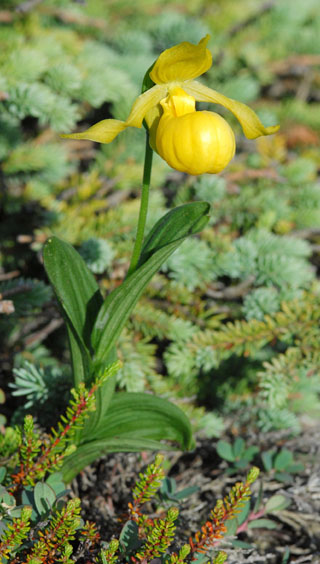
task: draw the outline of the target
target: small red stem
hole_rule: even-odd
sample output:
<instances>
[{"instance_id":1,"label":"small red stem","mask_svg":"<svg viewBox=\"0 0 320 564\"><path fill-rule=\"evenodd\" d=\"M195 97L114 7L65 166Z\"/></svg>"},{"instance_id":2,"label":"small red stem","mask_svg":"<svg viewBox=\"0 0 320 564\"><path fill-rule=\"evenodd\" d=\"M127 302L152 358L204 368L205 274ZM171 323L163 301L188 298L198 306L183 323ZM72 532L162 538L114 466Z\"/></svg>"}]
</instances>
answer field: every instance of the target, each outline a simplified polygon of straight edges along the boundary
<instances>
[{"instance_id":1,"label":"small red stem","mask_svg":"<svg viewBox=\"0 0 320 564\"><path fill-rule=\"evenodd\" d=\"M247 530L247 527L249 522L259 518L264 515L265 511L265 509L262 509L256 513L254 513L252 512L244 522L239 526L237 530L237 534L241 532L243 532Z\"/></svg>"}]
</instances>

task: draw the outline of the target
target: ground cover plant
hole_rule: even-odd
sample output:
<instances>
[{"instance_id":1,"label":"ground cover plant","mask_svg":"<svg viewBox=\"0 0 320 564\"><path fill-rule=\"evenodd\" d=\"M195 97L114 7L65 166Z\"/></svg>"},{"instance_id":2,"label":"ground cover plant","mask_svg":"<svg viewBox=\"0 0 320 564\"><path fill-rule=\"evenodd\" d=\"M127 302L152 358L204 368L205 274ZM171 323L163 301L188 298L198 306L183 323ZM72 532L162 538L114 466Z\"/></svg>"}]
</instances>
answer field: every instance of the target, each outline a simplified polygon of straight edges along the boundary
<instances>
[{"instance_id":1,"label":"ground cover plant","mask_svg":"<svg viewBox=\"0 0 320 564\"><path fill-rule=\"evenodd\" d=\"M313 424L319 410L319 289L317 277L319 247L318 120L317 107L319 15L315 1L300 2L294 11L287 0L258 6L243 0L235 10L234 3L187 2L183 9L174 1L165 6L157 2L109 5L92 0L83 5L55 0L26 4L7 2L0 9L1 52L0 57L0 149L2 186L0 300L2 434L1 456L3 469L2 518L21 519L21 510L10 503L5 490L17 459L12 455L19 445L14 425L23 425L25 415L32 413L43 440L70 403L70 390L83 382L96 398L96 406L54 454L66 482L103 452L192 447L192 431L211 438L217 449L216 466L234 481L234 474L243 482L251 464L259 465L267 481L274 479L288 490L315 459L301 458L286 445ZM194 119L192 134L188 140L192 150L202 116L209 116L224 137L224 153L212 164L203 152L199 168L185 158L184 148ZM190 41L204 66L191 76L167 76L163 66L150 68L166 49ZM265 127L259 133L271 133L273 124L281 123L280 133L247 141L229 110L233 110L250 138L253 117L243 106L230 104L230 97L254 108ZM154 152L149 202L146 207L151 155L147 144L143 193L140 188L145 143L144 117ZM173 155L167 150L181 122L173 112L186 112L184 125L175 139L177 150ZM28 488L39 491L47 477L46 468ZM310 555L318 549L317 529L308 539ZM65 488L60 480L50 506L61 500ZM61 558L74 560L76 541L70 538L71 546ZM263 438L274 433L283 439L275 445ZM76 140L61 139L58 134L76 131ZM113 364L114 377L108 371L117 354L122 366ZM206 45L213 54L213 65L208 64ZM143 205L137 238L136 231L141 200ZM147 233L141 251L144 218ZM166 84L173 79L178 83L172 91ZM34 505L28 493L22 504ZM228 482L218 497L229 494ZM296 558L288 548L287 560ZM158 124L160 103L164 113ZM193 98L200 102L195 113Z\"/></svg>"}]
</instances>

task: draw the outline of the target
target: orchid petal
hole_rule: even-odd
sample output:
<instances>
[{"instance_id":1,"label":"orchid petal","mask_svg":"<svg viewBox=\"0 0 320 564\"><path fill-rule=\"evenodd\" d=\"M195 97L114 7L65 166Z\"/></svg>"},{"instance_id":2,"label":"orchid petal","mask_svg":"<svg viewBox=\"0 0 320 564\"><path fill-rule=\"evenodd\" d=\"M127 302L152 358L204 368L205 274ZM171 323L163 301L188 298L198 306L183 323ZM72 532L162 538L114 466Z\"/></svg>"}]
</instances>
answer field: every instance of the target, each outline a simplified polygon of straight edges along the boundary
<instances>
[{"instance_id":1,"label":"orchid petal","mask_svg":"<svg viewBox=\"0 0 320 564\"><path fill-rule=\"evenodd\" d=\"M246 105L242 103L229 98L220 93L209 88L196 81L192 81L183 85L184 90L189 94L195 97L196 101L202 101L216 103L221 105L231 111L241 124L245 136L249 139L254 139L260 136L273 134L278 131L279 125L264 127L260 120L254 111Z\"/></svg>"},{"instance_id":2,"label":"orchid petal","mask_svg":"<svg viewBox=\"0 0 320 564\"><path fill-rule=\"evenodd\" d=\"M140 128L147 113L154 107L166 96L167 92L167 86L163 85L155 85L150 89L138 96L133 105L128 118L125 123L129 126Z\"/></svg>"},{"instance_id":3,"label":"orchid petal","mask_svg":"<svg viewBox=\"0 0 320 564\"><path fill-rule=\"evenodd\" d=\"M124 130L127 126L125 122L114 119L105 119L95 124L91 127L85 131L71 134L63 134L60 136L64 138L79 139L85 139L101 143L109 143L113 141L118 134Z\"/></svg>"},{"instance_id":4,"label":"orchid petal","mask_svg":"<svg viewBox=\"0 0 320 564\"><path fill-rule=\"evenodd\" d=\"M212 66L212 55L206 46L211 36L207 35L196 45L188 42L183 42L162 52L156 61L149 75L152 80L155 84L164 84L175 81L191 80L205 73Z\"/></svg>"}]
</instances>

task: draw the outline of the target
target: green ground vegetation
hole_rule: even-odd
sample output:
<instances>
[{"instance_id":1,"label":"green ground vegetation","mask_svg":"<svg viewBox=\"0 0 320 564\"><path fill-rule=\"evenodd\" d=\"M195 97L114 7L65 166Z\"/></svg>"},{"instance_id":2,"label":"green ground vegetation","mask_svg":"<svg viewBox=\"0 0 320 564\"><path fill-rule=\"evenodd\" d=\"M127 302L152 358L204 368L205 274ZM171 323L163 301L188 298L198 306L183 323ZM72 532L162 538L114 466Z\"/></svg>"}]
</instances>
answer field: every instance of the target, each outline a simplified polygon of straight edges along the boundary
<instances>
[{"instance_id":1,"label":"green ground vegetation","mask_svg":"<svg viewBox=\"0 0 320 564\"><path fill-rule=\"evenodd\" d=\"M170 207L203 199L211 204L211 221L201 234L185 241L154 277L121 336L118 353L124 365L118 375L118 389L137 392L149 390L178 403L192 419L194 426L215 437L222 433L226 416L238 410L240 423L253 423L263 430L286 428L298 433L300 412L314 416L319 408L319 328L320 299L317 278L319 259L320 191L317 179L320 120L318 99L320 16L316 0L299 0L293 8L290 0L270 3L192 0L181 2L139 1L133 10L131 2L46 0L30 4L7 0L0 8L0 101L1 219L0 290L3 310L0 320L7 379L1 383L7 397L6 418L14 405L12 422L18 422L26 412L32 412L41 424L48 423L48 404L53 423L69 396L70 372L65 333L41 261L42 244L52 233L75 246L97 278L104 296L121 282L127 270L137 222L144 146L144 130L127 130L108 146L60 139L58 134L82 128L108 117L124 119L140 89L145 71L163 49L185 40L196 42L208 32L215 63L203 79L210 87L253 106L265 124L281 123L278 135L247 142L231 114L219 109L237 132L237 153L229 168L218 176L189 177L171 170L159 157L155 157L148 224L152 225Z\"/></svg>"}]
</instances>

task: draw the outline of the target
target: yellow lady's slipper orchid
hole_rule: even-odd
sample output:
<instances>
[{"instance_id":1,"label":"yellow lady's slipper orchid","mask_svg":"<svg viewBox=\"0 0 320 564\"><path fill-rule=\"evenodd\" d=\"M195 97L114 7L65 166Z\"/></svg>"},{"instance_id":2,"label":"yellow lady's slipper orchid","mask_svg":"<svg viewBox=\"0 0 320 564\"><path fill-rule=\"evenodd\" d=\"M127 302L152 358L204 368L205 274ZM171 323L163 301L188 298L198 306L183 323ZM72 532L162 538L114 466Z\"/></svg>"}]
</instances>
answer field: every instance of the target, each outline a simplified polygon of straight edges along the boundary
<instances>
[{"instance_id":1,"label":"yellow lady's slipper orchid","mask_svg":"<svg viewBox=\"0 0 320 564\"><path fill-rule=\"evenodd\" d=\"M228 123L217 113L195 110L195 99L183 91L179 86L172 89L167 98L160 102L163 109L163 114L158 123L156 134L156 149L159 154L172 168L195 175L206 173L217 173L224 169L233 157L235 152L235 140L233 132Z\"/></svg>"},{"instance_id":2,"label":"yellow lady's slipper orchid","mask_svg":"<svg viewBox=\"0 0 320 564\"><path fill-rule=\"evenodd\" d=\"M212 56L206 46L209 40L209 34L196 45L186 42L181 43L162 52L149 74L154 86L136 98L126 122L113 119L102 120L84 132L66 135L62 137L77 139L87 139L103 143L109 143L122 131L128 127L141 128L144 118L149 129L151 145L169 165L176 169L190 174L215 173L224 169L232 158L235 150L235 142L233 132L225 120L215 112L195 111L195 101L202 101L220 104L232 112L241 124L244 134L250 139L275 133L280 126L264 127L255 112L244 104L231 99L193 80L209 69L212 63Z\"/></svg>"}]
</instances>

